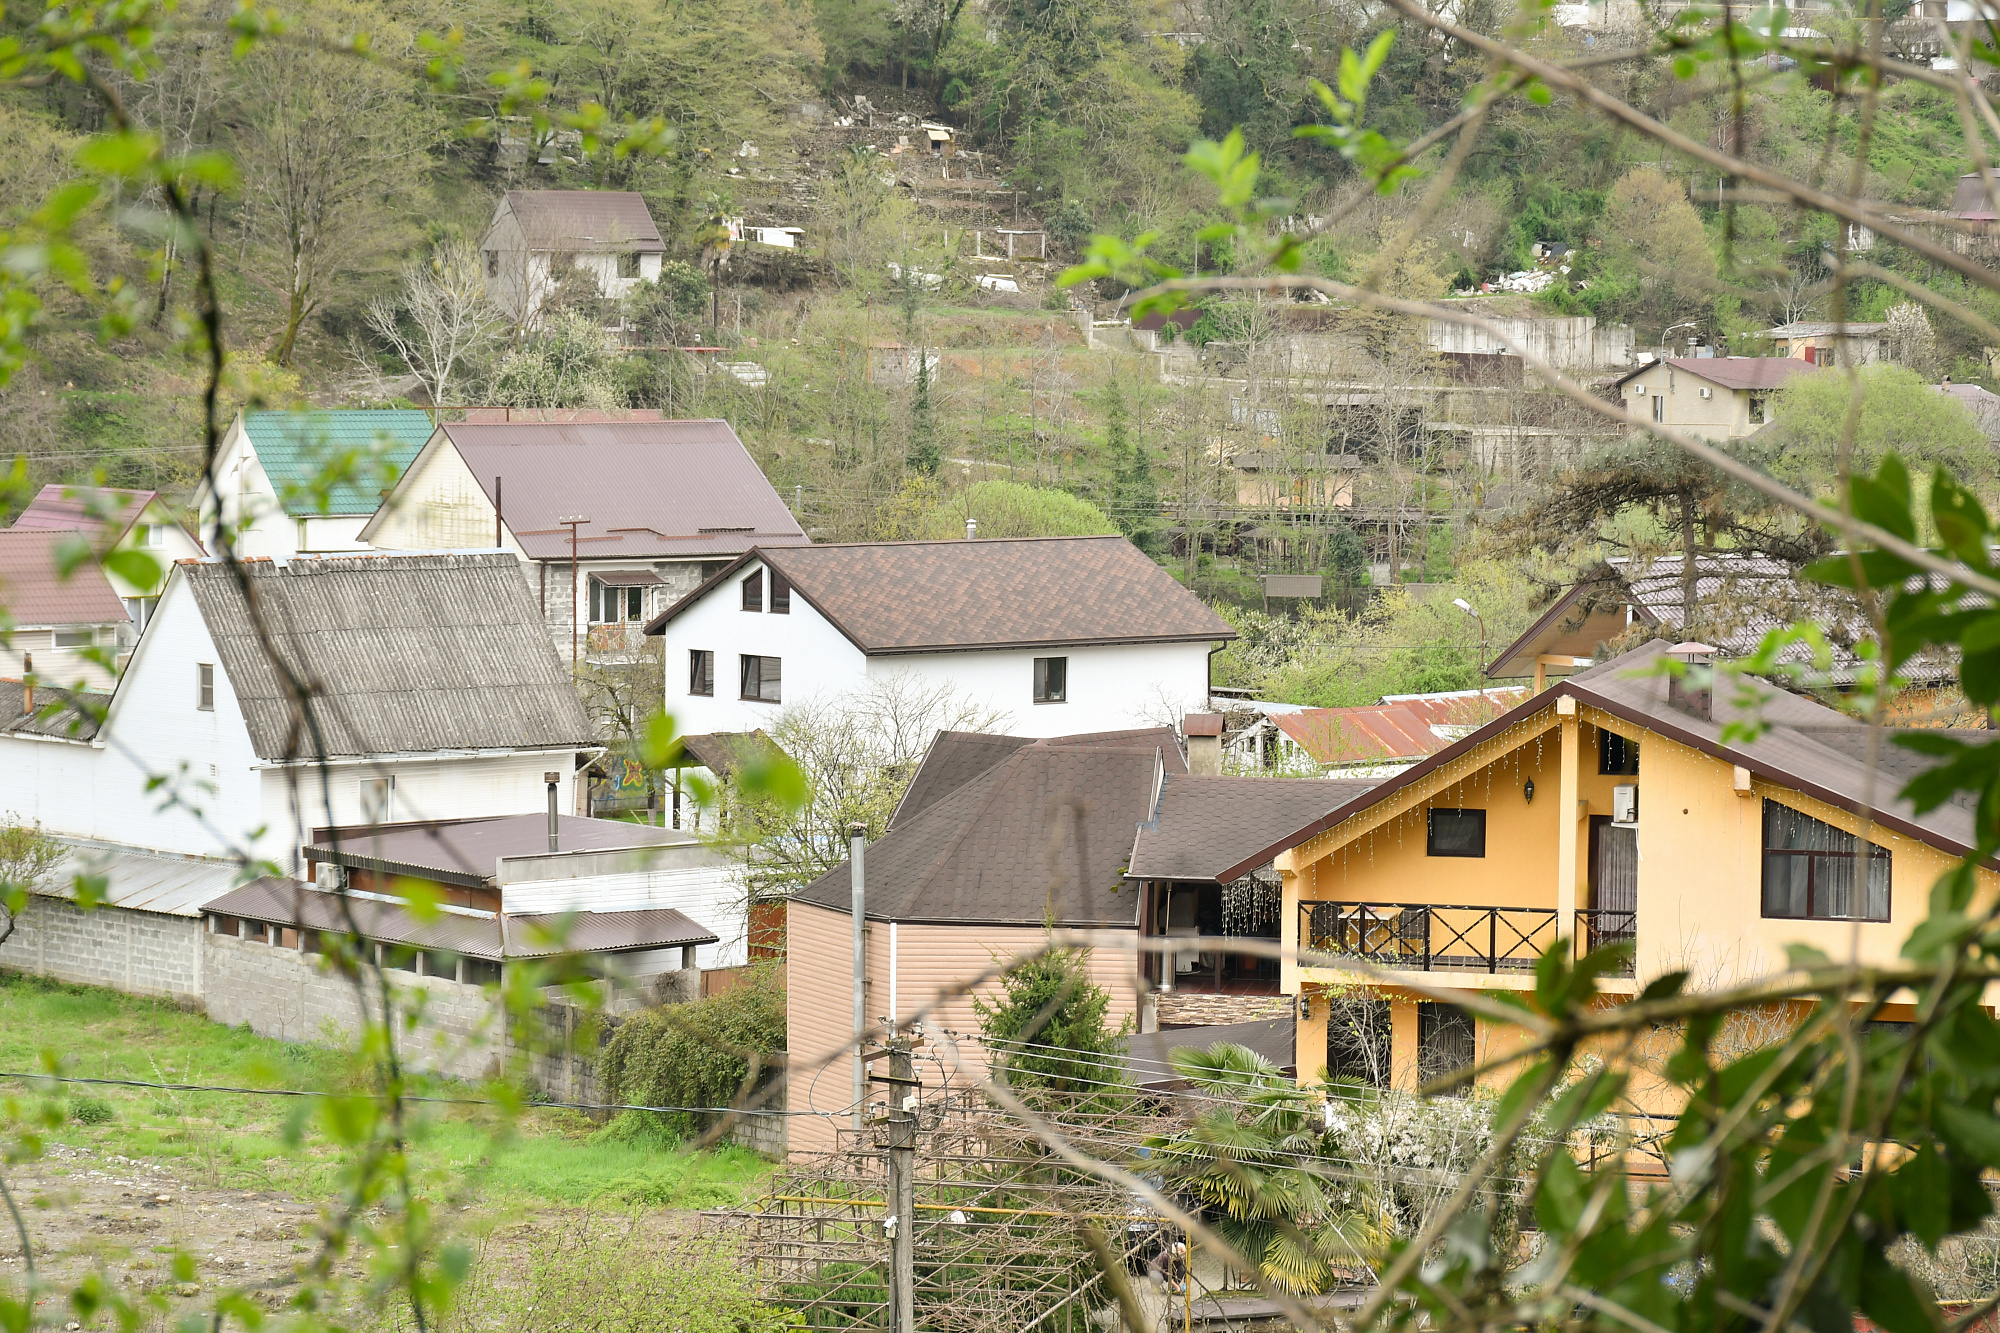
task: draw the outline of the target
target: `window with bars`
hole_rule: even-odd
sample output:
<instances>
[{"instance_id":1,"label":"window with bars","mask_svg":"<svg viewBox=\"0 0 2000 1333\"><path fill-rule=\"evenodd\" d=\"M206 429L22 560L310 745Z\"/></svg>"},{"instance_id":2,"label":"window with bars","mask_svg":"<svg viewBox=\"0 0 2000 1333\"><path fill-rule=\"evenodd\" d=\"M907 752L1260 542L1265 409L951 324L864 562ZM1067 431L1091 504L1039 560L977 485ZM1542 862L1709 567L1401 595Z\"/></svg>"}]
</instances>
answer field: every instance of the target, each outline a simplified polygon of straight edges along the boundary
<instances>
[{"instance_id":1,"label":"window with bars","mask_svg":"<svg viewBox=\"0 0 2000 1333\"><path fill-rule=\"evenodd\" d=\"M1845 831L1771 800L1763 801L1762 915L1767 918L1889 921L1891 899L1891 852Z\"/></svg>"},{"instance_id":2,"label":"window with bars","mask_svg":"<svg viewBox=\"0 0 2000 1333\"><path fill-rule=\"evenodd\" d=\"M714 696L715 654L711 650L689 650L689 694L699 696Z\"/></svg>"},{"instance_id":3,"label":"window with bars","mask_svg":"<svg viewBox=\"0 0 2000 1333\"><path fill-rule=\"evenodd\" d=\"M743 655L740 659L740 697L746 700L781 703L781 659L774 657Z\"/></svg>"}]
</instances>

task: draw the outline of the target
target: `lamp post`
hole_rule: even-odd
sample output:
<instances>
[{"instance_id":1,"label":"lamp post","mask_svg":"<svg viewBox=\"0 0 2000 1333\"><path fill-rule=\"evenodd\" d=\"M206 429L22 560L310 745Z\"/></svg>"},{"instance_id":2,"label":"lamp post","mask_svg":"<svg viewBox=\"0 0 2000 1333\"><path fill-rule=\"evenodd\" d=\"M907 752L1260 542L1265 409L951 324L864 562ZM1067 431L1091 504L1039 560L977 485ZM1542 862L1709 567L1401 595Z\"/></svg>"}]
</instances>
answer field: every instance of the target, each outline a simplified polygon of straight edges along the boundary
<instances>
[{"instance_id":1,"label":"lamp post","mask_svg":"<svg viewBox=\"0 0 2000 1333\"><path fill-rule=\"evenodd\" d=\"M557 524L569 527L571 540L572 566L572 671L573 679L579 671L578 630L580 585L578 567L578 527L591 521L587 516L558 517Z\"/></svg>"},{"instance_id":2,"label":"lamp post","mask_svg":"<svg viewBox=\"0 0 2000 1333\"><path fill-rule=\"evenodd\" d=\"M1479 624L1481 636L1479 661L1480 673L1484 674L1486 666L1487 633L1483 618L1469 602L1462 598L1455 598L1452 604L1474 618Z\"/></svg>"}]
</instances>

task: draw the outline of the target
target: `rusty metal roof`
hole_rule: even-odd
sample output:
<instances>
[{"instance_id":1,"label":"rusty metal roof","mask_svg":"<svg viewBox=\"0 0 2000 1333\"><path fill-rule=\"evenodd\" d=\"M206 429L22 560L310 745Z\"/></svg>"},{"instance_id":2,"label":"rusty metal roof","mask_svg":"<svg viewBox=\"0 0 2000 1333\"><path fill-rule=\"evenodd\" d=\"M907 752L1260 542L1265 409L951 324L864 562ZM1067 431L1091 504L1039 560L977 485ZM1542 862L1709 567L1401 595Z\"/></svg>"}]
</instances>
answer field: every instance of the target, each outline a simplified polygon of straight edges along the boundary
<instances>
[{"instance_id":1,"label":"rusty metal roof","mask_svg":"<svg viewBox=\"0 0 2000 1333\"><path fill-rule=\"evenodd\" d=\"M793 589L865 653L872 655L989 648L1015 648L1158 642L1223 641L1238 637L1224 620L1124 537L1112 536L835 544L751 551L647 626L653 634L752 559L760 559L787 578Z\"/></svg>"},{"instance_id":2,"label":"rusty metal roof","mask_svg":"<svg viewBox=\"0 0 2000 1333\"><path fill-rule=\"evenodd\" d=\"M358 555L294 560L281 567L262 560L245 561L240 568L255 589L266 625L293 671L319 688L321 733L328 755L343 756L462 750L560 749L592 744L592 729L513 556L498 552L427 555ZM278 673L263 651L234 571L224 565L183 561L175 569L190 585L243 713L255 751L264 760L292 759L291 712Z\"/></svg>"},{"instance_id":3,"label":"rusty metal roof","mask_svg":"<svg viewBox=\"0 0 2000 1333\"><path fill-rule=\"evenodd\" d=\"M661 908L595 913L508 915L504 935L499 917L446 912L422 921L399 903L348 895L347 906L365 939L426 950L439 950L492 961L551 957L566 953L605 953L718 943L718 935L676 910ZM339 934L349 931L339 895L286 878L265 877L207 903L207 912Z\"/></svg>"},{"instance_id":4,"label":"rusty metal roof","mask_svg":"<svg viewBox=\"0 0 2000 1333\"><path fill-rule=\"evenodd\" d=\"M496 477L501 480L500 502L506 527L530 559L569 560L572 534L557 519L580 515L591 520L578 526L578 554L583 559L680 557L730 559L755 546L804 545L809 539L727 422L719 420L444 423L439 428L493 501Z\"/></svg>"},{"instance_id":5,"label":"rusty metal roof","mask_svg":"<svg viewBox=\"0 0 2000 1333\"><path fill-rule=\"evenodd\" d=\"M86 557L65 575L61 571L65 545L86 543L77 532L17 527L0 531L0 622L18 626L106 625L128 622L129 614L96 561Z\"/></svg>"},{"instance_id":6,"label":"rusty metal roof","mask_svg":"<svg viewBox=\"0 0 2000 1333\"><path fill-rule=\"evenodd\" d=\"M666 248L642 195L632 192L578 190L522 191L507 191L503 205L513 213L531 250L576 253L622 251L663 252Z\"/></svg>"},{"instance_id":7,"label":"rusty metal roof","mask_svg":"<svg viewBox=\"0 0 2000 1333\"><path fill-rule=\"evenodd\" d=\"M550 855L546 814L317 829L304 851L305 859L477 887L493 884L499 857ZM614 820L558 815L558 852L634 850L699 842L692 833Z\"/></svg>"}]
</instances>

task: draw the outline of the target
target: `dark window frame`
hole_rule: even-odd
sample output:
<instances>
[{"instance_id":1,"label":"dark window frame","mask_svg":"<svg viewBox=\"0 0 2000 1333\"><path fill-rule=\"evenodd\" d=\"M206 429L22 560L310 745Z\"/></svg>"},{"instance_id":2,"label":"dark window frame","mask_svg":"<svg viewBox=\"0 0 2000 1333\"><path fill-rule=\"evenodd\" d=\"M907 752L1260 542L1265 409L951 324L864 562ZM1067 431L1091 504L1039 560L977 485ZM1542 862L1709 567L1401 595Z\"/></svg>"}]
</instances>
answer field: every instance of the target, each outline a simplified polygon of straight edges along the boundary
<instances>
[{"instance_id":1,"label":"dark window frame","mask_svg":"<svg viewBox=\"0 0 2000 1333\"><path fill-rule=\"evenodd\" d=\"M1763 919L1844 921L1881 924L1893 920L1893 853L1887 849L1768 797L1763 801L1760 866L1760 914ZM1785 812L1785 817L1825 830L1848 843L1850 847L1800 848L1772 847L1773 810ZM1803 859L1806 871L1804 912L1774 910L1773 864L1794 865ZM1861 912L1842 915L1820 910L1822 892L1830 899L1839 888L1821 882L1822 874L1843 863L1850 866L1865 859L1868 869L1864 877L1856 877L1850 868L1848 891L1851 903L1858 905ZM1873 866L1881 866L1881 914L1869 913L1868 903L1874 889Z\"/></svg>"},{"instance_id":2,"label":"dark window frame","mask_svg":"<svg viewBox=\"0 0 2000 1333\"><path fill-rule=\"evenodd\" d=\"M1068 656L1037 657L1033 660L1032 697L1035 704L1058 704L1067 702L1067 672Z\"/></svg>"},{"instance_id":3,"label":"dark window frame","mask_svg":"<svg viewBox=\"0 0 2000 1333\"><path fill-rule=\"evenodd\" d=\"M791 586L785 577L774 569L769 572L769 614L789 615L791 607Z\"/></svg>"},{"instance_id":4,"label":"dark window frame","mask_svg":"<svg viewBox=\"0 0 2000 1333\"><path fill-rule=\"evenodd\" d=\"M1426 856L1462 859L1483 859L1486 854L1486 810L1443 807L1430 807L1426 813ZM1448 817L1441 822L1452 824L1464 822L1477 825L1477 850L1440 850L1438 839L1440 815Z\"/></svg>"},{"instance_id":5,"label":"dark window frame","mask_svg":"<svg viewBox=\"0 0 2000 1333\"><path fill-rule=\"evenodd\" d=\"M714 697L715 653L711 650L698 650L690 649L689 654L689 691L690 696Z\"/></svg>"},{"instance_id":6,"label":"dark window frame","mask_svg":"<svg viewBox=\"0 0 2000 1333\"><path fill-rule=\"evenodd\" d=\"M782 703L782 658L742 653L739 657L739 699L743 701ZM768 670L765 663L777 664L777 670ZM752 663L757 664L753 673Z\"/></svg>"},{"instance_id":7,"label":"dark window frame","mask_svg":"<svg viewBox=\"0 0 2000 1333\"><path fill-rule=\"evenodd\" d=\"M1607 730L1600 730L1598 734L1598 775L1619 776L1637 776L1639 772L1640 745L1638 741Z\"/></svg>"},{"instance_id":8,"label":"dark window frame","mask_svg":"<svg viewBox=\"0 0 2000 1333\"><path fill-rule=\"evenodd\" d=\"M741 597L741 609L745 612L761 613L764 608L763 585L763 571L759 569L740 581Z\"/></svg>"}]
</instances>

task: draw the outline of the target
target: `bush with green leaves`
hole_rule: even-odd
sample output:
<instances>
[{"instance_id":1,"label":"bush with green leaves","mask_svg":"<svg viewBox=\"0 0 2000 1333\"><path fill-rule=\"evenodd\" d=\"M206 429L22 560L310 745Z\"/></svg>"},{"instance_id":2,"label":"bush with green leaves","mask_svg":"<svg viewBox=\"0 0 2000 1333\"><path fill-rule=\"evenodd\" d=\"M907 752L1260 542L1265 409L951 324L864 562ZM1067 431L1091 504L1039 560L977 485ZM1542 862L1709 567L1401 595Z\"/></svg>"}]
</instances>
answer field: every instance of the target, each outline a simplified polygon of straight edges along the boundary
<instances>
[{"instance_id":1,"label":"bush with green leaves","mask_svg":"<svg viewBox=\"0 0 2000 1333\"><path fill-rule=\"evenodd\" d=\"M1113 1028L1109 1022L1110 992L1089 979L1089 952L1055 949L1022 963L1001 976L1002 995L991 1001L975 997L983 1043L996 1054L995 1074L1014 1089L1045 1088L1058 1092L1083 1094L1109 1091L1106 1081L1118 1078L1111 1059L1124 1051L1126 1027Z\"/></svg>"},{"instance_id":2,"label":"bush with green leaves","mask_svg":"<svg viewBox=\"0 0 2000 1333\"><path fill-rule=\"evenodd\" d=\"M728 1108L781 1064L786 1044L786 998L780 961L757 964L730 990L696 1002L649 1009L620 1024L598 1061L600 1079L616 1100L634 1106ZM674 1135L692 1136L718 1118L700 1111L657 1112L660 1123Z\"/></svg>"},{"instance_id":3,"label":"bush with green leaves","mask_svg":"<svg viewBox=\"0 0 2000 1333\"><path fill-rule=\"evenodd\" d=\"M977 521L981 539L1115 534L1120 530L1103 511L1089 501L1068 492L991 479L977 483L931 507L915 521L915 538L944 541L964 537L968 518Z\"/></svg>"}]
</instances>

